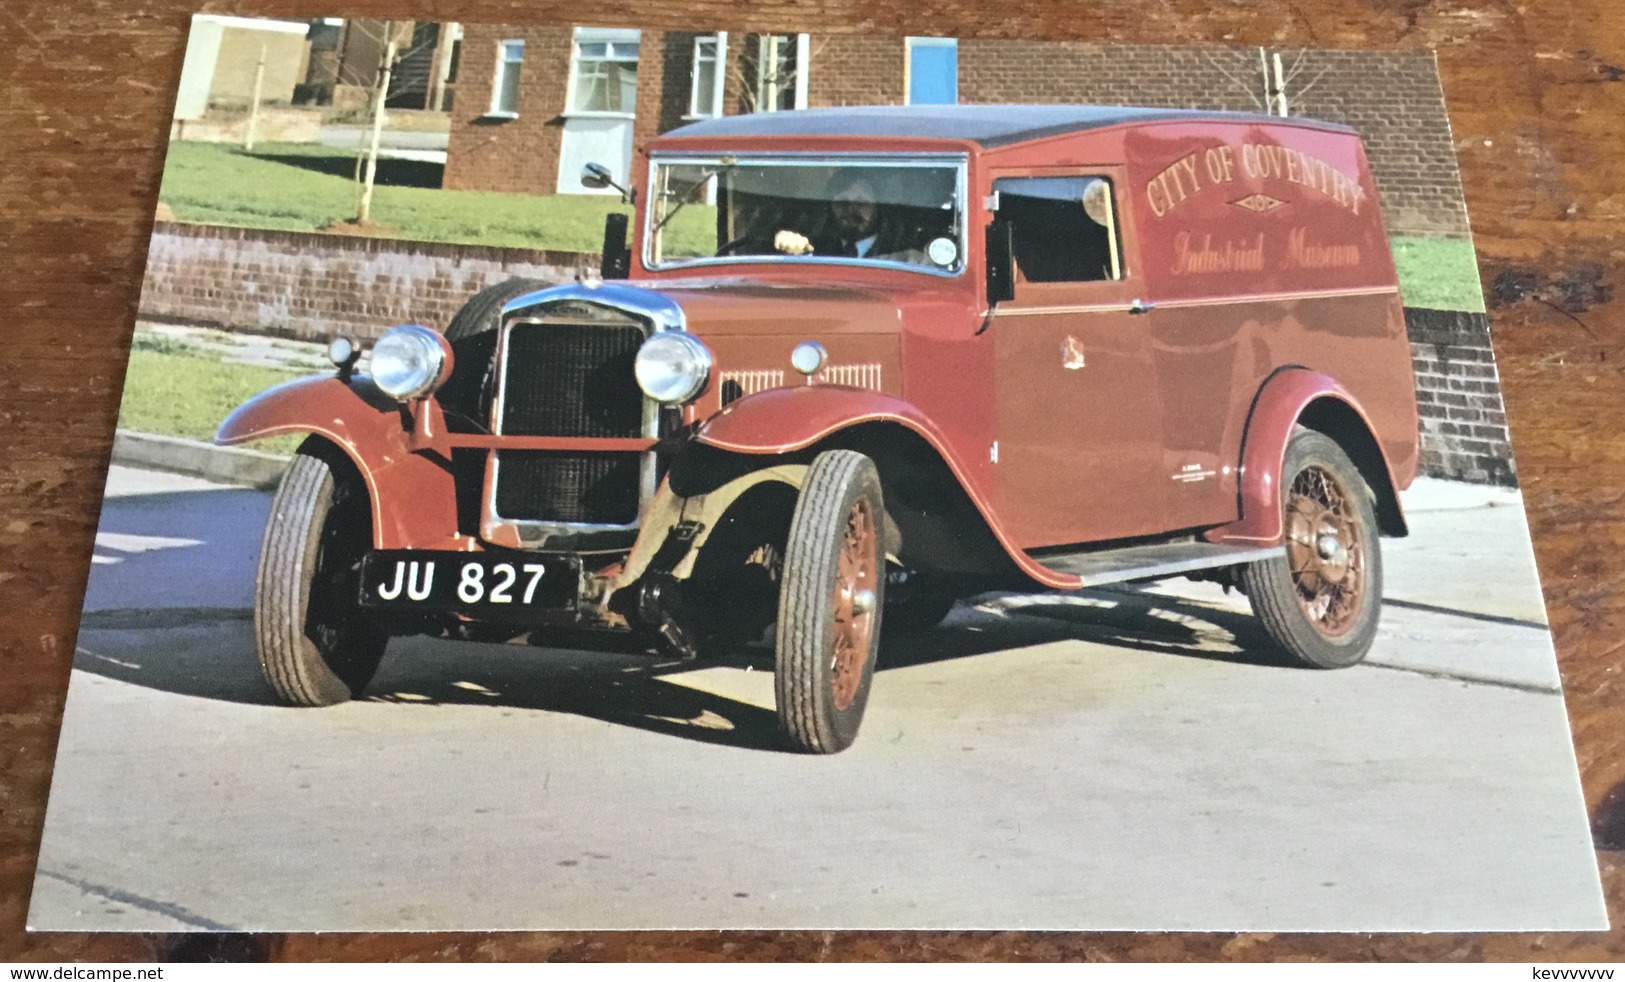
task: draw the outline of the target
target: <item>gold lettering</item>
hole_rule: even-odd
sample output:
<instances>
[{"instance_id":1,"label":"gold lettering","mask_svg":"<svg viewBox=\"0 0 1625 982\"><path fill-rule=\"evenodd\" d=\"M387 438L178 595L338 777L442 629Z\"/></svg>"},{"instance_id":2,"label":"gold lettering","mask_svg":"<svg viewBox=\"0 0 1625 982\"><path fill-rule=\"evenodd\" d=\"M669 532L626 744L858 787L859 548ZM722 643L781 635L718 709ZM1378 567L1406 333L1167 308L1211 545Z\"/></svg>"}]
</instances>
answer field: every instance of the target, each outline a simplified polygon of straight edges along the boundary
<instances>
[{"instance_id":1,"label":"gold lettering","mask_svg":"<svg viewBox=\"0 0 1625 982\"><path fill-rule=\"evenodd\" d=\"M1179 168L1183 169L1189 176L1191 185L1191 195L1200 190L1200 185L1197 178L1196 163L1196 156L1193 152L1189 157L1181 159L1177 163ZM1176 170L1176 181L1179 175Z\"/></svg>"},{"instance_id":2,"label":"gold lettering","mask_svg":"<svg viewBox=\"0 0 1625 982\"><path fill-rule=\"evenodd\" d=\"M1158 180L1154 178L1146 186L1147 197L1154 215L1160 219L1166 213L1169 207L1165 196L1160 198L1157 193L1160 189Z\"/></svg>"},{"instance_id":3,"label":"gold lettering","mask_svg":"<svg viewBox=\"0 0 1625 982\"><path fill-rule=\"evenodd\" d=\"M1298 150L1271 144L1243 143L1240 148L1241 170L1246 177L1254 179L1280 179L1317 190L1354 214L1359 215L1365 194L1356 177L1351 177L1323 159ZM1231 147L1221 147L1216 159L1208 159L1207 164L1210 176L1219 170L1230 157Z\"/></svg>"},{"instance_id":4,"label":"gold lettering","mask_svg":"<svg viewBox=\"0 0 1625 982\"><path fill-rule=\"evenodd\" d=\"M1181 203L1187 198L1179 179L1177 163L1163 172L1160 177L1165 192L1173 204Z\"/></svg>"},{"instance_id":5,"label":"gold lettering","mask_svg":"<svg viewBox=\"0 0 1625 982\"><path fill-rule=\"evenodd\" d=\"M1196 173L1196 154L1194 153L1171 164L1147 183L1147 197L1155 215L1160 218L1199 190L1200 186Z\"/></svg>"},{"instance_id":6,"label":"gold lettering","mask_svg":"<svg viewBox=\"0 0 1625 982\"><path fill-rule=\"evenodd\" d=\"M1224 182L1231 182L1234 178L1234 155L1232 147L1225 145L1218 148L1220 155Z\"/></svg>"},{"instance_id":7,"label":"gold lettering","mask_svg":"<svg viewBox=\"0 0 1625 982\"><path fill-rule=\"evenodd\" d=\"M1285 269L1323 269L1350 268L1360 265L1361 258L1359 244L1345 244L1327 245L1309 241L1306 228L1298 227L1289 232L1287 253L1281 267Z\"/></svg>"},{"instance_id":8,"label":"gold lettering","mask_svg":"<svg viewBox=\"0 0 1625 982\"><path fill-rule=\"evenodd\" d=\"M1211 233L1205 234L1198 243L1190 231L1181 231L1175 238L1175 261L1171 271L1176 275L1233 272L1255 272L1264 270L1264 235L1260 232L1253 241L1241 240L1228 240L1215 247Z\"/></svg>"},{"instance_id":9,"label":"gold lettering","mask_svg":"<svg viewBox=\"0 0 1625 982\"><path fill-rule=\"evenodd\" d=\"M1265 164L1263 169L1265 177L1280 177L1282 173L1280 158L1281 148L1273 145L1265 145L1260 148Z\"/></svg>"}]
</instances>

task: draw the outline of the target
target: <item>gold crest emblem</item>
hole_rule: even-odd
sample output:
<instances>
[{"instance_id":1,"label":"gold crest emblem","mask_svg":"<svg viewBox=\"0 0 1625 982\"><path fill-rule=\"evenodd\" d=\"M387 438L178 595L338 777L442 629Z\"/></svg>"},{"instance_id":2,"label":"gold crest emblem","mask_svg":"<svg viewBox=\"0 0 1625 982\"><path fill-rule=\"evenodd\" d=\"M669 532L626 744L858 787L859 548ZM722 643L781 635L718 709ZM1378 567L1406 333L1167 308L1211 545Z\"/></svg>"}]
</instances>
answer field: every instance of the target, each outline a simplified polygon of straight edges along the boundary
<instances>
[{"instance_id":1,"label":"gold crest emblem","mask_svg":"<svg viewBox=\"0 0 1625 982\"><path fill-rule=\"evenodd\" d=\"M1256 193L1230 203L1257 213L1265 213L1276 209L1287 203L1262 193Z\"/></svg>"}]
</instances>

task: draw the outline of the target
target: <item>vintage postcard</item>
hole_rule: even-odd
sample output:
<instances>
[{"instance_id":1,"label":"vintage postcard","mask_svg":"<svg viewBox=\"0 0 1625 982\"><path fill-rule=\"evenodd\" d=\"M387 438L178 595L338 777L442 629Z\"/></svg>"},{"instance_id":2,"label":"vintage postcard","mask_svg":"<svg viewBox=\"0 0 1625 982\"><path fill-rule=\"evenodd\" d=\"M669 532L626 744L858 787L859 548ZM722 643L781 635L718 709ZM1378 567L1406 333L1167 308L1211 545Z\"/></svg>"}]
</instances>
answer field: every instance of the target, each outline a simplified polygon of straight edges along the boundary
<instances>
[{"instance_id":1,"label":"vintage postcard","mask_svg":"<svg viewBox=\"0 0 1625 982\"><path fill-rule=\"evenodd\" d=\"M1383 931L1603 929L1607 926L1439 81L1430 53L1203 47L334 19L278 21L200 14L191 30L29 916L33 929L307 931L701 928Z\"/></svg>"}]
</instances>

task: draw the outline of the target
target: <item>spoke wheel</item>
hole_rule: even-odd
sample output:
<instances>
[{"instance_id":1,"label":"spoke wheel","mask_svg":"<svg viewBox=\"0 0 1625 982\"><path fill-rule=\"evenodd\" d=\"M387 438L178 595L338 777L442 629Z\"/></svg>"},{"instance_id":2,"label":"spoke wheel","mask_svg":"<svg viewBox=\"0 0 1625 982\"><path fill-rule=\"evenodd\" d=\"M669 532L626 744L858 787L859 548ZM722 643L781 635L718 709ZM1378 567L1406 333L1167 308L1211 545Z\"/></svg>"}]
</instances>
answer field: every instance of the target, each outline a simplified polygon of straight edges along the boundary
<instances>
[{"instance_id":1,"label":"spoke wheel","mask_svg":"<svg viewBox=\"0 0 1625 982\"><path fill-rule=\"evenodd\" d=\"M1282 556L1245 566L1241 579L1256 613L1274 642L1302 663L1319 668L1347 667L1365 658L1376 632L1381 598L1381 559L1371 491L1343 450L1326 435L1301 429L1289 444L1283 476L1283 512L1285 548Z\"/></svg>"},{"instance_id":2,"label":"spoke wheel","mask_svg":"<svg viewBox=\"0 0 1625 982\"><path fill-rule=\"evenodd\" d=\"M1288 563L1305 616L1320 633L1329 638L1343 637L1358 624L1365 586L1365 534L1351 496L1335 474L1318 465L1311 465L1298 473L1290 489L1285 513Z\"/></svg>"},{"instance_id":3,"label":"spoke wheel","mask_svg":"<svg viewBox=\"0 0 1625 982\"><path fill-rule=\"evenodd\" d=\"M865 498L854 502L848 514L839 556L833 603L835 626L834 651L831 663L835 708L845 710L852 705L864 676L869 657L876 618L875 597L878 539L871 505Z\"/></svg>"},{"instance_id":4,"label":"spoke wheel","mask_svg":"<svg viewBox=\"0 0 1625 982\"><path fill-rule=\"evenodd\" d=\"M877 653L884 588L882 547L884 512L879 479L871 460L850 450L821 453L809 469L791 521L781 582L775 656L775 694L781 730L792 748L811 753L832 753L844 749L855 739L866 705Z\"/></svg>"}]
</instances>

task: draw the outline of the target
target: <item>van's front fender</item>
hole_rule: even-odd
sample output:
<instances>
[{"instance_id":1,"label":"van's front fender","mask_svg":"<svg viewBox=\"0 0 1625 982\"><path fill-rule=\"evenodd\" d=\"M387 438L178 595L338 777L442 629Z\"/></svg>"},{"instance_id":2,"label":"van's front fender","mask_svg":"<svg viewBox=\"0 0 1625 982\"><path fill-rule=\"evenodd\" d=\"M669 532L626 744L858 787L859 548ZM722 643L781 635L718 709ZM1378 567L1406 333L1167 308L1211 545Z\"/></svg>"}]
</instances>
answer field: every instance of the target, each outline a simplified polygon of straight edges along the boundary
<instances>
[{"instance_id":1,"label":"van's front fender","mask_svg":"<svg viewBox=\"0 0 1625 982\"><path fill-rule=\"evenodd\" d=\"M708 419L695 433L696 441L721 449L744 454L771 454L795 452L813 445L839 431L862 423L893 422L915 431L947 458L948 446L939 431L917 408L902 399L872 390L830 385L810 385L773 388L738 400Z\"/></svg>"},{"instance_id":2,"label":"van's front fender","mask_svg":"<svg viewBox=\"0 0 1625 982\"><path fill-rule=\"evenodd\" d=\"M381 549L457 547L456 497L449 461L412 449L412 427L401 404L380 391L365 376L344 380L328 375L296 379L265 391L229 414L214 436L217 444L232 445L286 433L309 433L321 436L345 452L365 480L372 506L374 546ZM419 411L438 411L430 402Z\"/></svg>"},{"instance_id":3,"label":"van's front fender","mask_svg":"<svg viewBox=\"0 0 1625 982\"><path fill-rule=\"evenodd\" d=\"M1047 569L1014 544L994 510L989 495L941 431L925 414L908 402L881 392L842 386L812 385L771 389L739 399L706 421L694 434L697 443L744 455L789 454L804 450L842 432L870 424L897 425L918 435L943 461L1004 552L1018 569L1047 587L1071 590L1078 585L1077 577Z\"/></svg>"}]
</instances>

